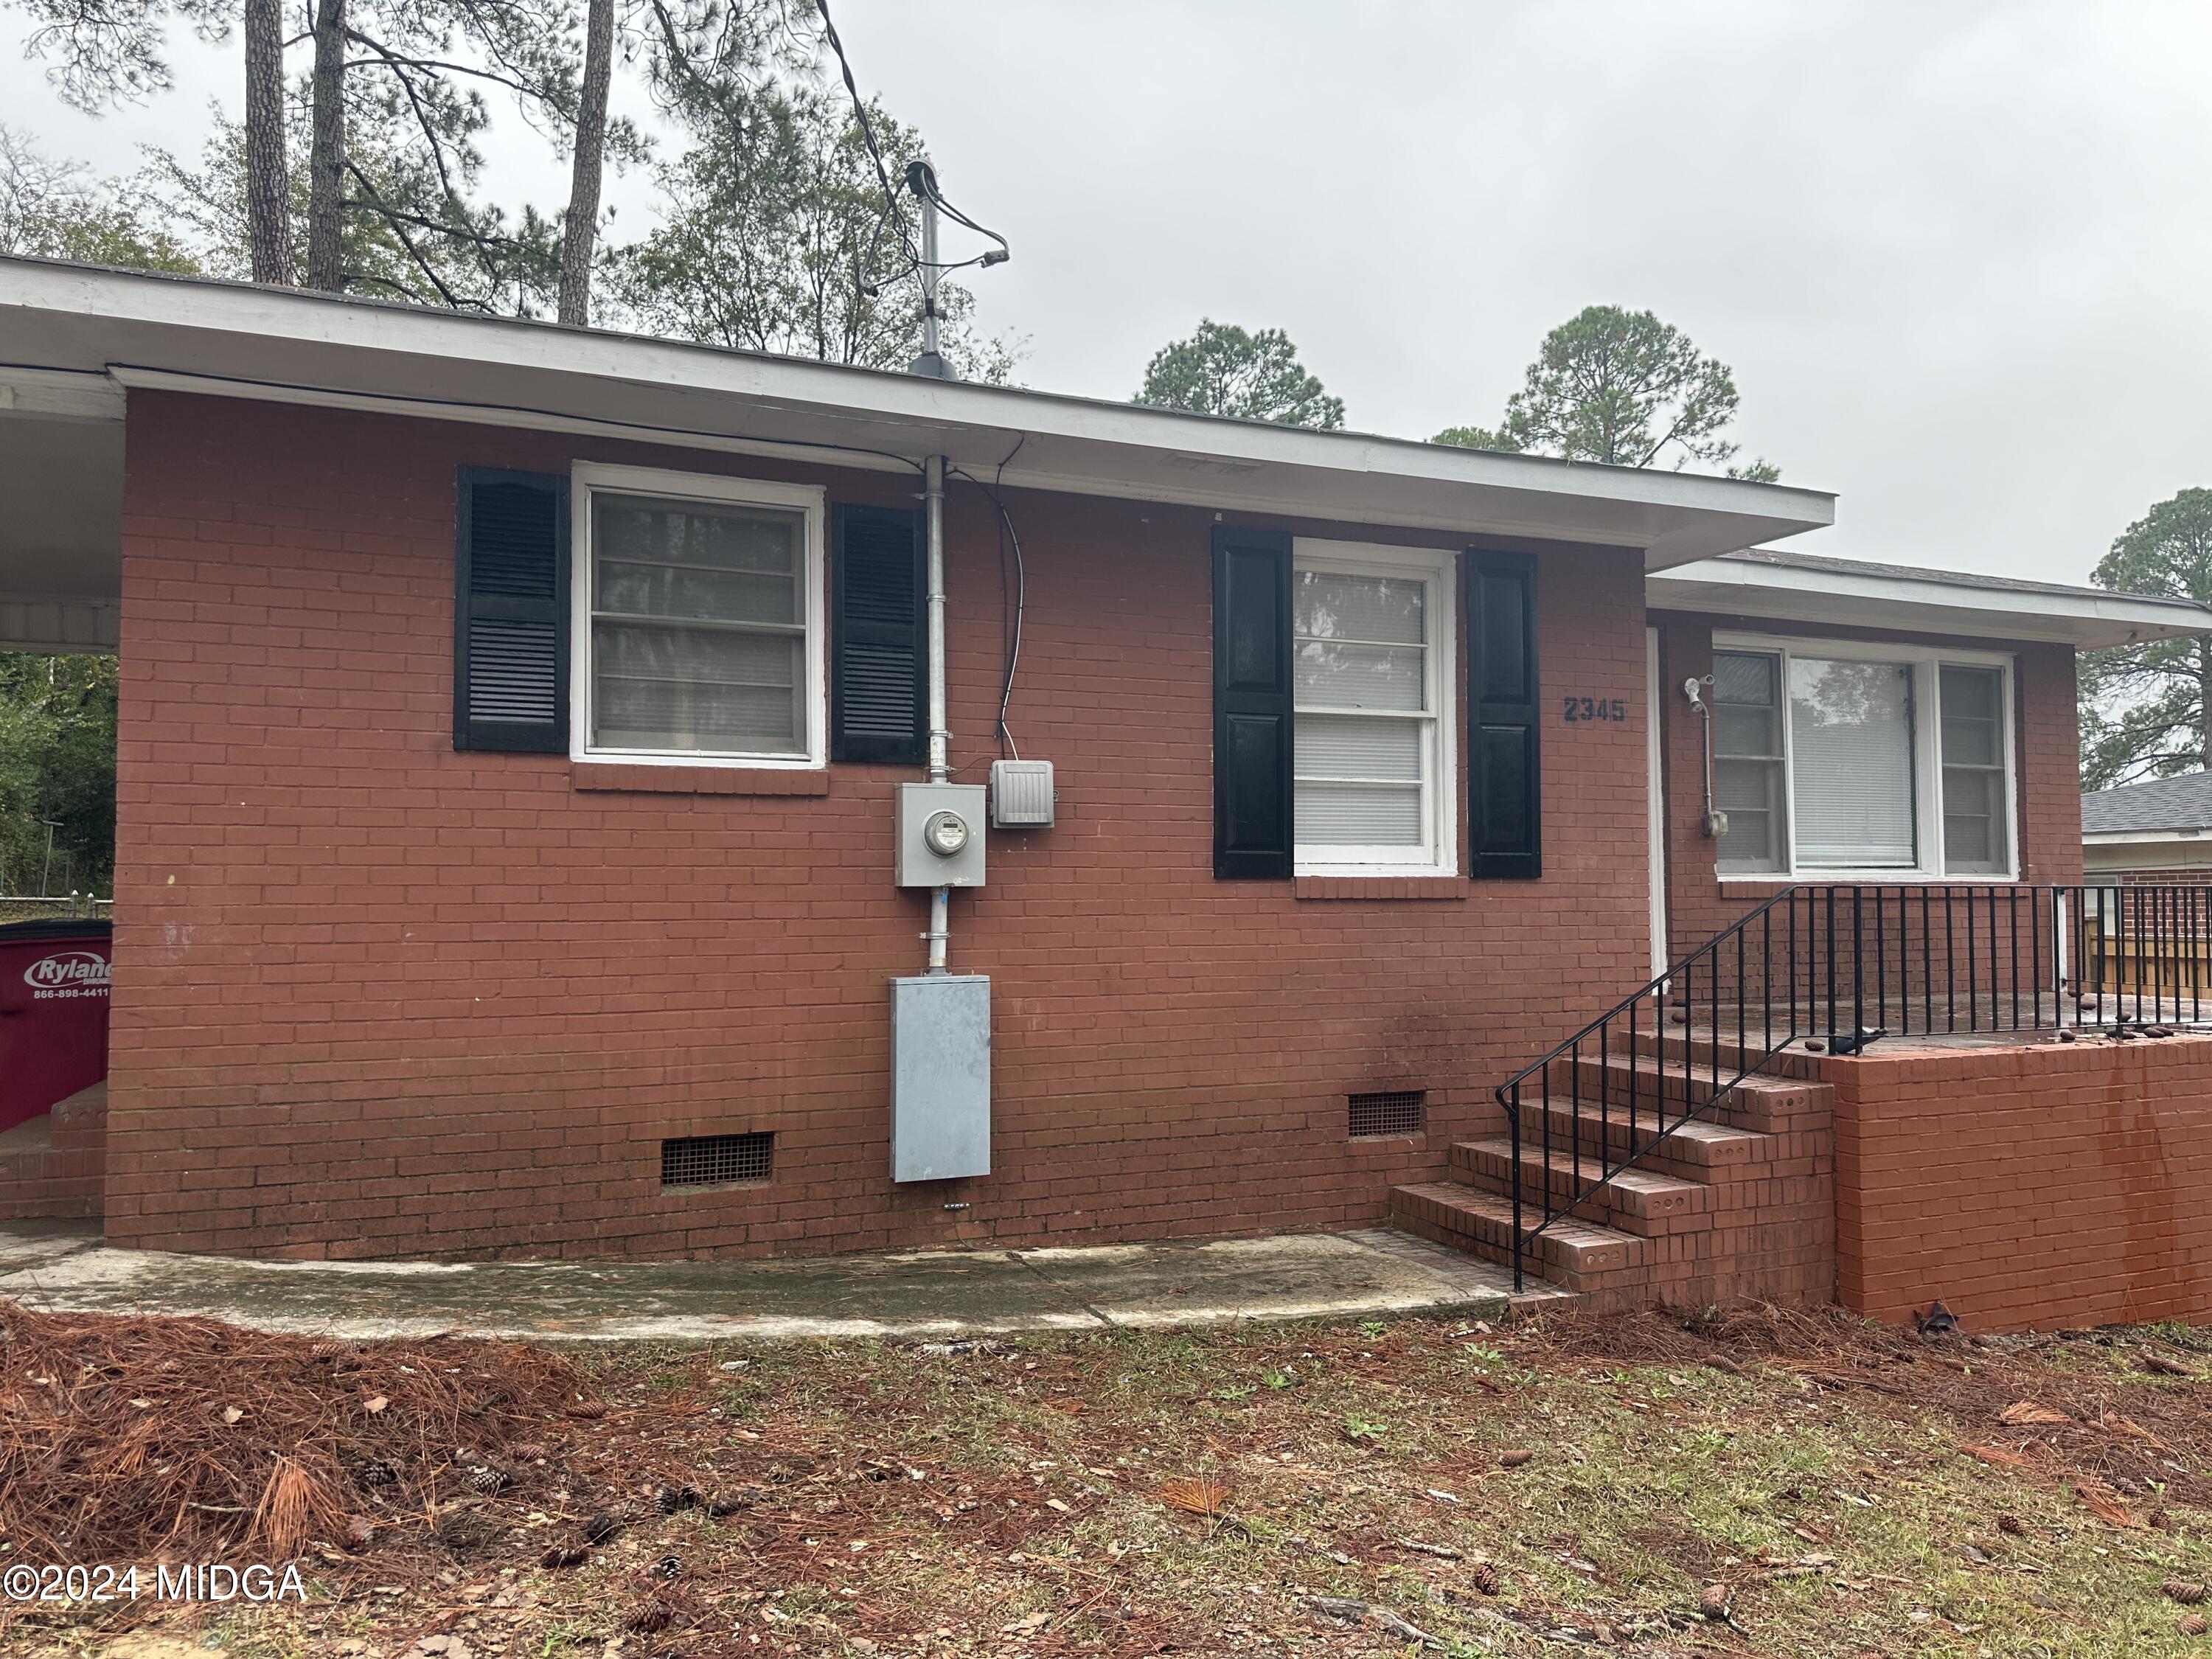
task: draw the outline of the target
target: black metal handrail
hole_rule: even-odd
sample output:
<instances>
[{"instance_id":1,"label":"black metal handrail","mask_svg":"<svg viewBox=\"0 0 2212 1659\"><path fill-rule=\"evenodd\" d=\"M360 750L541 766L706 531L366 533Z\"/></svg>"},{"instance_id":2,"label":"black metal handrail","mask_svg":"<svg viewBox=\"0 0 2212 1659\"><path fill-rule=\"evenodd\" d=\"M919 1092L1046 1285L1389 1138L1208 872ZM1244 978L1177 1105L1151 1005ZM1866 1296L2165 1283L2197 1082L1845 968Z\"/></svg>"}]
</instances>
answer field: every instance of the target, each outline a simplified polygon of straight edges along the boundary
<instances>
[{"instance_id":1,"label":"black metal handrail","mask_svg":"<svg viewBox=\"0 0 2212 1659\"><path fill-rule=\"evenodd\" d=\"M1522 1288L1528 1245L1796 1042L1849 1055L1886 1036L2006 1032L2133 1018L2172 1025L2212 1021L2212 891L2193 887L1936 884L1791 885L1777 893L1497 1087L1511 1138L1512 1254L1516 1290ZM1540 1133L1528 1133L1523 1095L1533 1079L1543 1091ZM1595 1121L1585 1111L1585 1089L1594 1090ZM1528 1225L1532 1200L1541 1218Z\"/></svg>"}]
</instances>

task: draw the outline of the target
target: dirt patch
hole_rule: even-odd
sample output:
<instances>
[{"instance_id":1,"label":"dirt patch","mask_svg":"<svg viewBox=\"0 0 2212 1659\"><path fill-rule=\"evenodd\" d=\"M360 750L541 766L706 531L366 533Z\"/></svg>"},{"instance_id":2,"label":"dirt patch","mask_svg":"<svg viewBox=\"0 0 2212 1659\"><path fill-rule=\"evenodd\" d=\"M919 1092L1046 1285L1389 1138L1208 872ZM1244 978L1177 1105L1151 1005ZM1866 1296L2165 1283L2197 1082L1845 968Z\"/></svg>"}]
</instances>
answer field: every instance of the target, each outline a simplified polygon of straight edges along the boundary
<instances>
[{"instance_id":1,"label":"dirt patch","mask_svg":"<svg viewBox=\"0 0 2212 1659\"><path fill-rule=\"evenodd\" d=\"M611 1349L576 1358L453 1342L377 1345L340 1364L301 1340L255 1338L199 1322L81 1320L6 1358L6 1390L45 1414L0 1418L11 1459L46 1457L40 1549L100 1515L112 1462L144 1412L145 1372L188 1352L230 1382L190 1396L191 1432L162 1443L170 1474L129 1487L135 1512L166 1517L205 1447L245 1444L246 1369L288 1391L257 1451L222 1477L241 1514L209 1519L193 1549L264 1550L252 1516L283 1458L316 1464L338 1508L310 1511L305 1601L285 1606L28 1610L9 1650L89 1653L125 1629L286 1659L718 1659L723 1655L949 1656L1334 1655L1621 1652L1669 1659L1696 1654L2197 1659L2174 1592L2212 1579L2201 1455L2212 1451L2212 1372L2197 1333L2178 1328L1931 1342L1827 1312L1755 1310L1490 1325L1441 1320L1057 1336L951 1343ZM429 1377L411 1437L358 1444L365 1385L402 1407L394 1377ZM398 1490L351 1478L363 1455L409 1460ZM13 1559L36 1559L9 1486L0 1495ZM66 1359L83 1375L69 1390L46 1382Z\"/></svg>"}]
</instances>

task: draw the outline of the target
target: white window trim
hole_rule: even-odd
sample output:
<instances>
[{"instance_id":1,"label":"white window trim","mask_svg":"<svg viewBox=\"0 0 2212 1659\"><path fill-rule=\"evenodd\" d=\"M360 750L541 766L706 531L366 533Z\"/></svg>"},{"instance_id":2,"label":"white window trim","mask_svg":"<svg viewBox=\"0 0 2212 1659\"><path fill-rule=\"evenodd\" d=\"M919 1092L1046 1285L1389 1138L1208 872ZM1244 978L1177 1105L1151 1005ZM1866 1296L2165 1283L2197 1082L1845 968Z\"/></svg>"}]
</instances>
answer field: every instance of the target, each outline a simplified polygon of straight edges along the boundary
<instances>
[{"instance_id":1,"label":"white window trim","mask_svg":"<svg viewBox=\"0 0 2212 1659\"><path fill-rule=\"evenodd\" d=\"M570 752L573 762L759 769L823 769L827 764L825 492L822 488L770 481L581 462L571 471L571 576ZM806 754L602 748L592 746L592 598L594 588L592 498L598 492L799 511L805 519L801 565L805 586L805 649L804 653L808 748Z\"/></svg>"},{"instance_id":2,"label":"white window trim","mask_svg":"<svg viewBox=\"0 0 2212 1659\"><path fill-rule=\"evenodd\" d=\"M1782 659L1780 689L1785 793L1784 845L1788 867L1772 872L1717 872L1723 884L1784 884L1909 885L1951 882L2001 885L2019 881L2021 837L2019 778L2014 738L2015 657L2006 653L1898 643L1715 632L1713 651L1766 653ZM1799 868L1796 863L1794 741L1789 708L1788 658L1799 654L1828 659L1911 665L1916 669L1914 705L1915 841L1921 852L1917 868ZM2008 869L2002 872L1950 874L1943 868L1940 667L1948 665L2000 670L2000 721L2007 813Z\"/></svg>"},{"instance_id":3,"label":"white window trim","mask_svg":"<svg viewBox=\"0 0 2212 1659\"><path fill-rule=\"evenodd\" d=\"M1454 550L1302 538L1293 538L1292 574L1307 568L1424 579L1430 583L1425 700L1430 714L1423 806L1431 843L1425 848L1329 847L1326 857L1310 855L1303 846L1294 846L1294 874L1316 877L1445 878L1458 875L1456 668L1457 553ZM1296 715L1295 667L1293 664L1294 733ZM1295 758L1293 758L1293 811L1295 824Z\"/></svg>"}]
</instances>

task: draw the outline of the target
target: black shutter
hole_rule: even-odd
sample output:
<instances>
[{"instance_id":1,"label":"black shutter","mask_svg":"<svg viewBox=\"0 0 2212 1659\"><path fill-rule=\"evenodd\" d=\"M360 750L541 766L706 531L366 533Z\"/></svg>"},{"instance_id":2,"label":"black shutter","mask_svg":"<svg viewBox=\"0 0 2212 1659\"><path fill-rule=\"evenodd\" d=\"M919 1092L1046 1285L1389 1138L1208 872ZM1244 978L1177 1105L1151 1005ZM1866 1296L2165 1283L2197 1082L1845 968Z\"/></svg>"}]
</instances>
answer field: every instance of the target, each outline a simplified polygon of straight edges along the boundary
<instances>
[{"instance_id":1,"label":"black shutter","mask_svg":"<svg viewBox=\"0 0 2212 1659\"><path fill-rule=\"evenodd\" d=\"M569 484L566 476L463 467L458 485L453 733L459 750L568 753L568 650Z\"/></svg>"},{"instance_id":2,"label":"black shutter","mask_svg":"<svg viewBox=\"0 0 2212 1659\"><path fill-rule=\"evenodd\" d=\"M1291 538L1286 533L1217 526L1212 539L1214 696L1214 872L1219 878L1289 878L1293 873L1293 713L1291 629Z\"/></svg>"},{"instance_id":3,"label":"black shutter","mask_svg":"<svg viewBox=\"0 0 2212 1659\"><path fill-rule=\"evenodd\" d=\"M1468 667L1471 878L1534 879L1540 876L1539 696L1535 601L1535 559L1529 554L1474 550L1467 556L1465 581Z\"/></svg>"},{"instance_id":4,"label":"black shutter","mask_svg":"<svg viewBox=\"0 0 2212 1659\"><path fill-rule=\"evenodd\" d=\"M927 752L927 574L921 515L916 511L840 504L834 510L831 757L836 761L921 764Z\"/></svg>"}]
</instances>

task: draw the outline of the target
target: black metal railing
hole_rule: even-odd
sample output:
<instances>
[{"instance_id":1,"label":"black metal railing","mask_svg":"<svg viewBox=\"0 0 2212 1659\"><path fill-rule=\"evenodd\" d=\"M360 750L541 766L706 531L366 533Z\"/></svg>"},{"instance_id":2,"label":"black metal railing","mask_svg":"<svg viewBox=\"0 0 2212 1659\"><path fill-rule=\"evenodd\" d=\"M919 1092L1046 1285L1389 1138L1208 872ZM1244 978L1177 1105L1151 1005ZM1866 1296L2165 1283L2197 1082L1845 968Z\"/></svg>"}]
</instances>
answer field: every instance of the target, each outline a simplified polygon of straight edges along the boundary
<instances>
[{"instance_id":1,"label":"black metal railing","mask_svg":"<svg viewBox=\"0 0 2212 1659\"><path fill-rule=\"evenodd\" d=\"M1991 1034L2126 1022L2174 1026L2212 1020L2212 891L2197 887L1937 884L1799 885L1784 889L1498 1087L1511 1139L1512 1254L1516 1290L1523 1287L1526 1253L1535 1240L1794 1044L1850 1056L1885 1038Z\"/></svg>"}]
</instances>

